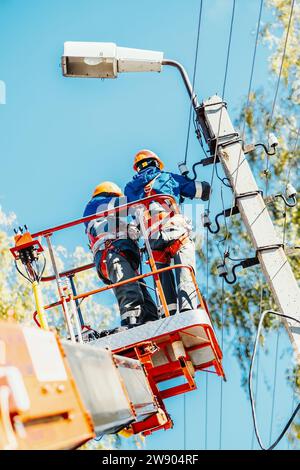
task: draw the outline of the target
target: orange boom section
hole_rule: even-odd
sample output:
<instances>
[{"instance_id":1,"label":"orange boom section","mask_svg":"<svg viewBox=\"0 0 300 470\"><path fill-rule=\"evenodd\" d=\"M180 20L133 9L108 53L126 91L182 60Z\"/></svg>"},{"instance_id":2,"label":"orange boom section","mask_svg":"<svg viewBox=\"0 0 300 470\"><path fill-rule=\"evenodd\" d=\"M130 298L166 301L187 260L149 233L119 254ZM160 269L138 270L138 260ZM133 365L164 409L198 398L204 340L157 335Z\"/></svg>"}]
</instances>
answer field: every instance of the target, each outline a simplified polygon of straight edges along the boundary
<instances>
[{"instance_id":1,"label":"orange boom section","mask_svg":"<svg viewBox=\"0 0 300 470\"><path fill-rule=\"evenodd\" d=\"M6 450L72 449L77 447L94 437L93 425L89 415L82 402L59 342L54 333L2 322L0 326L0 449Z\"/></svg>"}]
</instances>

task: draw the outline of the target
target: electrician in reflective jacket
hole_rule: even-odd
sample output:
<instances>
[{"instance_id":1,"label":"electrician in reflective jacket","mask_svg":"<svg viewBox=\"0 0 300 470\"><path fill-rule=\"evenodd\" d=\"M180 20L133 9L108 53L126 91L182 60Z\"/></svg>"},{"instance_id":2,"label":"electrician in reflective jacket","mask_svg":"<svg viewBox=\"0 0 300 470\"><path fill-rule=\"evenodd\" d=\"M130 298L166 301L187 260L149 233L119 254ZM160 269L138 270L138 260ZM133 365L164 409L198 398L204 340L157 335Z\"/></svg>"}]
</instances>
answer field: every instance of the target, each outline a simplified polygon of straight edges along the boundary
<instances>
[{"instance_id":1,"label":"electrician in reflective jacket","mask_svg":"<svg viewBox=\"0 0 300 470\"><path fill-rule=\"evenodd\" d=\"M140 252L138 244L139 231L134 221L129 223L126 208L122 213L114 212L108 216L85 223L87 233L99 277L107 284L120 282L131 278L137 275L140 263ZM121 326L126 327L136 326L145 322L159 319L157 308L147 290L145 283L141 282L133 282L115 288L114 290L119 306L121 317ZM120 188L112 182L103 182L97 186L84 212L84 217L112 209L127 202Z\"/></svg>"},{"instance_id":2,"label":"electrician in reflective jacket","mask_svg":"<svg viewBox=\"0 0 300 470\"><path fill-rule=\"evenodd\" d=\"M137 173L126 186L124 192L130 202L158 194L167 194L173 196L177 203L183 198L208 200L210 193L210 185L205 182L194 181L184 176L163 171L164 164L156 154L149 150L141 150L135 156L133 168ZM189 266L195 271L195 246L192 237L192 226L190 221L181 214L176 214L168 217L167 211L158 202L152 202L149 207L148 215L151 219L148 230L148 236L154 259L158 268L169 266L172 262ZM176 269L174 273L170 271L161 274L160 276L170 315L172 315L179 311L191 310L197 308L197 294L189 270L185 269Z\"/></svg>"}]
</instances>

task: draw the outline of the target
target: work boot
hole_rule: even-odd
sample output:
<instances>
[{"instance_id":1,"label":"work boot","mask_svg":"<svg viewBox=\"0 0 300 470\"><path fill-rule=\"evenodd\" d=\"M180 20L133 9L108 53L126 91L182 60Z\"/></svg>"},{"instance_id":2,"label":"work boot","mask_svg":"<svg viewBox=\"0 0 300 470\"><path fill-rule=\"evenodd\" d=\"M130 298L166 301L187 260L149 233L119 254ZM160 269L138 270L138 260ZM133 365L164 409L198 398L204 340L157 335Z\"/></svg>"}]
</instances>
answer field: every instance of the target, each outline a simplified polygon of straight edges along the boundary
<instances>
[{"instance_id":1,"label":"work boot","mask_svg":"<svg viewBox=\"0 0 300 470\"><path fill-rule=\"evenodd\" d=\"M131 328L137 326L138 326L141 313L142 309L141 306L137 306L131 310L129 310L121 314L121 326L127 326Z\"/></svg>"},{"instance_id":2,"label":"work boot","mask_svg":"<svg viewBox=\"0 0 300 470\"><path fill-rule=\"evenodd\" d=\"M114 334L122 332L127 330L128 328L128 326L119 326L110 330L103 330L100 332L100 336L101 338L104 337Z\"/></svg>"}]
</instances>

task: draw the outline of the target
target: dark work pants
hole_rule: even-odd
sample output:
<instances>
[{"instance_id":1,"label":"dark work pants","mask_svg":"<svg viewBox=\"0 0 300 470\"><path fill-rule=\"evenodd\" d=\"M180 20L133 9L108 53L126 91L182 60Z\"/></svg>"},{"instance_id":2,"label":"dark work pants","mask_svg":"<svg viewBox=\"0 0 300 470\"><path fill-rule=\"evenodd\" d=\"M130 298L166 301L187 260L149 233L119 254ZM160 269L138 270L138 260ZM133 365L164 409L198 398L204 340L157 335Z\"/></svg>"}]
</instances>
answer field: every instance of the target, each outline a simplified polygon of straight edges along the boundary
<instances>
[{"instance_id":1,"label":"dark work pants","mask_svg":"<svg viewBox=\"0 0 300 470\"><path fill-rule=\"evenodd\" d=\"M119 306L121 318L121 325L123 326L137 322L139 324L149 321L157 320L159 318L157 308L148 291L145 283L140 281L141 282L133 282L115 288L114 290ZM130 252L126 252L126 255L114 250L110 250L107 255L106 260L109 279L112 283L116 283L130 279L134 277L138 274L134 268L132 260L130 258Z\"/></svg>"},{"instance_id":2,"label":"dark work pants","mask_svg":"<svg viewBox=\"0 0 300 470\"><path fill-rule=\"evenodd\" d=\"M170 315L177 313L177 307L179 311L189 310L197 308L197 293L191 277L190 271L187 269L182 268L182 269L171 270L161 274L160 277ZM179 251L175 255L172 260L176 264L181 264L191 266L195 272L195 248L194 243L190 238L189 241L181 247ZM163 251L166 248L167 244L162 238L160 238L151 241L152 249ZM169 264L167 264L156 262L157 268L160 269L169 266Z\"/></svg>"}]
</instances>

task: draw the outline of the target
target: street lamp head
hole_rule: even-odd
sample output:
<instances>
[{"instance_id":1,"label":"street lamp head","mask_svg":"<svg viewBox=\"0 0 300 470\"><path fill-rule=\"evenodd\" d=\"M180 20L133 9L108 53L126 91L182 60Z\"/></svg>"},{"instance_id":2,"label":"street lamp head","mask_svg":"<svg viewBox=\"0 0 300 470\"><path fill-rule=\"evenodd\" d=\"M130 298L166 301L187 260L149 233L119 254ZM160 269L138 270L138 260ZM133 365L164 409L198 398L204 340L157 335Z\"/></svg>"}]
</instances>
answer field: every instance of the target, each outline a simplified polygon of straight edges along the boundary
<instances>
[{"instance_id":1,"label":"street lamp head","mask_svg":"<svg viewBox=\"0 0 300 470\"><path fill-rule=\"evenodd\" d=\"M119 72L149 72L151 71L160 72L162 68L163 56L162 52L128 48L119 47L113 43L89 42L65 42L64 47L64 53L62 57L62 65L63 75L67 77L116 78Z\"/></svg>"}]
</instances>

